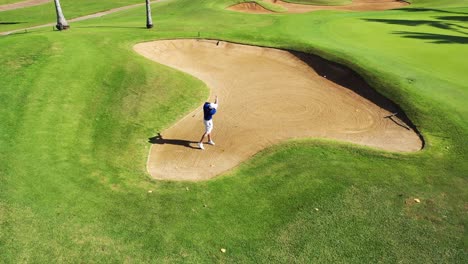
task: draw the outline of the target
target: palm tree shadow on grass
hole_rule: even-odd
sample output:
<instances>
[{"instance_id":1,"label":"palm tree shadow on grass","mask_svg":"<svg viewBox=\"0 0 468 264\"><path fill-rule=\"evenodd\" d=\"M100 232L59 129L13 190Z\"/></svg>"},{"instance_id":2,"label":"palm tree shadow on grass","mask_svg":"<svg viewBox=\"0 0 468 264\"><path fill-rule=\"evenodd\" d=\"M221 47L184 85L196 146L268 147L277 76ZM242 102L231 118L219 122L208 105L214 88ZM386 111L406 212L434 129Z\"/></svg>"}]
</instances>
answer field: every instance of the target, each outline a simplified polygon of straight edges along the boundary
<instances>
[{"instance_id":1,"label":"palm tree shadow on grass","mask_svg":"<svg viewBox=\"0 0 468 264\"><path fill-rule=\"evenodd\" d=\"M407 38L411 38L425 40L429 41L430 43L441 44L468 44L468 37L458 36L439 34L425 33L417 32L399 31L395 31L397 32L393 32L393 34L401 35L402 37Z\"/></svg>"},{"instance_id":2,"label":"palm tree shadow on grass","mask_svg":"<svg viewBox=\"0 0 468 264\"><path fill-rule=\"evenodd\" d=\"M11 25L18 24L27 23L25 22L0 22L0 25Z\"/></svg>"},{"instance_id":3,"label":"palm tree shadow on grass","mask_svg":"<svg viewBox=\"0 0 468 264\"><path fill-rule=\"evenodd\" d=\"M159 132L158 135L155 136L148 139L148 142L152 144L161 144L159 145L167 144L183 146L194 149L198 149L190 144L194 144L198 143L194 141L175 139L164 139L162 135Z\"/></svg>"},{"instance_id":4,"label":"palm tree shadow on grass","mask_svg":"<svg viewBox=\"0 0 468 264\"><path fill-rule=\"evenodd\" d=\"M468 13L464 12L459 12L446 10L429 8L402 8L397 10L400 10L398 11L413 12L436 12L450 14L455 14L468 15Z\"/></svg>"},{"instance_id":5,"label":"palm tree shadow on grass","mask_svg":"<svg viewBox=\"0 0 468 264\"><path fill-rule=\"evenodd\" d=\"M441 20L446 20L460 22L468 22L468 15L464 16L440 16L435 18Z\"/></svg>"},{"instance_id":6,"label":"palm tree shadow on grass","mask_svg":"<svg viewBox=\"0 0 468 264\"><path fill-rule=\"evenodd\" d=\"M412 27L425 25L437 28L439 29L450 30L457 27L461 27L458 25L451 22L456 21L460 21L455 19L454 17L436 17L436 20L415 20L393 19L362 19L369 22L377 22L389 24L393 25L412 26ZM444 18L445 19L440 19L440 18Z\"/></svg>"},{"instance_id":7,"label":"palm tree shadow on grass","mask_svg":"<svg viewBox=\"0 0 468 264\"><path fill-rule=\"evenodd\" d=\"M467 13L454 13L457 14L463 14L463 16L458 15L456 16L433 16L432 19L417 20L397 19L363 19L364 21L371 22L386 23L386 24L406 26L410 27L427 26L453 33L465 35L468 35L467 27L463 24L468 21L468 17ZM393 34L400 35L405 38L412 38L416 39L427 40L431 43L438 44L464 44L468 43L468 37L458 35L444 34L438 34L422 32L398 31L394 31ZM443 13L451 13L441 10L423 9L423 11L435 11ZM421 12L421 10L417 10L413 12ZM406 9L403 11L411 11Z\"/></svg>"}]
</instances>

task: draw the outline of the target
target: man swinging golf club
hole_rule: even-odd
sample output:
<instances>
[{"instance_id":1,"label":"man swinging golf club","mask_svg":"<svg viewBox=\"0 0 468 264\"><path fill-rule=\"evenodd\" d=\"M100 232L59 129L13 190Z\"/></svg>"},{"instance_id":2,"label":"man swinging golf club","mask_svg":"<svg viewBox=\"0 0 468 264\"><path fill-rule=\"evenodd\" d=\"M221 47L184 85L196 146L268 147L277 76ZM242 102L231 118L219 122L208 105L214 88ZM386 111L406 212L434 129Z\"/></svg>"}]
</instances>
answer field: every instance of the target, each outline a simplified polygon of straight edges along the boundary
<instances>
[{"instance_id":1,"label":"man swinging golf club","mask_svg":"<svg viewBox=\"0 0 468 264\"><path fill-rule=\"evenodd\" d=\"M213 128L213 121L212 116L216 113L218 106L218 98L216 95L214 103L207 102L203 105L204 119L205 131L200 140L198 144L199 148L203 150L204 150L203 141L207 135L208 139L208 144L213 145L215 145L211 137L211 133Z\"/></svg>"}]
</instances>

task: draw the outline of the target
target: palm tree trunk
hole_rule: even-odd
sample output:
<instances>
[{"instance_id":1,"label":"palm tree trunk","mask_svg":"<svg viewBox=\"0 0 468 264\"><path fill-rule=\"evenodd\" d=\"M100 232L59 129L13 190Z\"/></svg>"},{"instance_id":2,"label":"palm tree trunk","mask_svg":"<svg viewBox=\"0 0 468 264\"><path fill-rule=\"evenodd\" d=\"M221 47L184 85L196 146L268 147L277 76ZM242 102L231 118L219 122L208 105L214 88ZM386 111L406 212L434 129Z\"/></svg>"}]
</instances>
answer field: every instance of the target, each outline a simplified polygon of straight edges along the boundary
<instances>
[{"instance_id":1,"label":"palm tree trunk","mask_svg":"<svg viewBox=\"0 0 468 264\"><path fill-rule=\"evenodd\" d=\"M69 28L69 26L63 14L59 0L54 0L55 5L56 9L57 19L57 23L56 28L59 30L65 30Z\"/></svg>"},{"instance_id":2,"label":"palm tree trunk","mask_svg":"<svg viewBox=\"0 0 468 264\"><path fill-rule=\"evenodd\" d=\"M150 4L150 0L146 0L146 15L147 19L146 23L146 27L149 29L153 27L151 12Z\"/></svg>"}]
</instances>

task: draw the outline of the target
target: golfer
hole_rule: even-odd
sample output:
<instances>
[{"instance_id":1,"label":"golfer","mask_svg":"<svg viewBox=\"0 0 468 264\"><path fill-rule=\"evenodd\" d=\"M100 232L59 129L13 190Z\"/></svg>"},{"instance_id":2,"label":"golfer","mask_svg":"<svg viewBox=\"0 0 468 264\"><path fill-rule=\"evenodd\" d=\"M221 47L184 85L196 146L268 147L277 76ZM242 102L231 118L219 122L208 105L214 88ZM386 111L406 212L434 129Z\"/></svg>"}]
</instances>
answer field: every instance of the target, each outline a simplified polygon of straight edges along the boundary
<instances>
[{"instance_id":1,"label":"golfer","mask_svg":"<svg viewBox=\"0 0 468 264\"><path fill-rule=\"evenodd\" d=\"M218 106L218 98L216 95L214 103L207 102L203 105L204 119L205 131L200 140L198 144L199 148L203 150L204 150L203 141L206 135L208 137L208 141L207 143L211 145L215 145L211 137L211 133L213 129L213 121L212 116L216 113Z\"/></svg>"}]
</instances>

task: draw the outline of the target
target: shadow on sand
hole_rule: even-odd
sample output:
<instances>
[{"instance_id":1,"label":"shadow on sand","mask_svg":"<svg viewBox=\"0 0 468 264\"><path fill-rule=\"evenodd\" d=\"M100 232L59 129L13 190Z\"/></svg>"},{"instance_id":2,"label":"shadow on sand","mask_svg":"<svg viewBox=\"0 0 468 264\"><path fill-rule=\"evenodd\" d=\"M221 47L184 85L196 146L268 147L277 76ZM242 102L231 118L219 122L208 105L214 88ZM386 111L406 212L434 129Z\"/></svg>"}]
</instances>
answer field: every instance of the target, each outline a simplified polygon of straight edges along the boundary
<instances>
[{"instance_id":1,"label":"shadow on sand","mask_svg":"<svg viewBox=\"0 0 468 264\"><path fill-rule=\"evenodd\" d=\"M184 140L176 139L164 139L160 133L157 135L148 139L148 142L152 144L169 144L183 146L194 149L198 149L198 147L195 147L190 144L196 144L199 142L193 141Z\"/></svg>"},{"instance_id":2,"label":"shadow on sand","mask_svg":"<svg viewBox=\"0 0 468 264\"><path fill-rule=\"evenodd\" d=\"M319 56L295 51L289 51L312 68L315 72L333 82L352 91L382 108L393 114L386 116L382 116L382 118L387 118L402 127L409 130L410 129L414 130L418 135L422 143L422 148L424 148L425 143L424 139L416 127L397 104L382 95L372 88L360 75L348 68L340 64L329 61Z\"/></svg>"}]
</instances>

